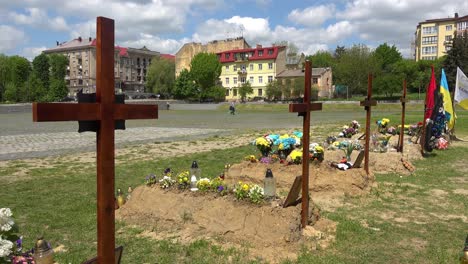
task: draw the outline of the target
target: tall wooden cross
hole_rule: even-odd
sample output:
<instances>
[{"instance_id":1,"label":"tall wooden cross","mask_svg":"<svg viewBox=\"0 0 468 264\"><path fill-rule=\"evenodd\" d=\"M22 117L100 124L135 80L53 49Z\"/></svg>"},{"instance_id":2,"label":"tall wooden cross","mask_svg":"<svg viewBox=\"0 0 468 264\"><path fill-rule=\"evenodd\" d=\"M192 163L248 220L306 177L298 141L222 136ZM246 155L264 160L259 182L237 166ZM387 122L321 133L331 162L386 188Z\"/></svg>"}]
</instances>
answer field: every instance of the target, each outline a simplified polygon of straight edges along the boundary
<instances>
[{"instance_id":1,"label":"tall wooden cross","mask_svg":"<svg viewBox=\"0 0 468 264\"><path fill-rule=\"evenodd\" d=\"M360 102L360 106L364 106L366 111L366 122L365 143L365 160L364 167L367 174L368 176L369 174L369 147L370 131L371 109L372 106L376 106L377 104L376 100L372 99L372 74L368 73L368 87L367 96L364 100Z\"/></svg>"},{"instance_id":2,"label":"tall wooden cross","mask_svg":"<svg viewBox=\"0 0 468 264\"><path fill-rule=\"evenodd\" d=\"M400 101L402 105L402 116L400 132L399 136L399 140L397 150L399 152L403 152L404 139L404 135L405 115L405 111L407 99L406 100L407 88L407 83L405 78L403 81L403 94L401 98L400 97Z\"/></svg>"},{"instance_id":3,"label":"tall wooden cross","mask_svg":"<svg viewBox=\"0 0 468 264\"><path fill-rule=\"evenodd\" d=\"M302 142L303 146L302 167L302 202L301 221L302 227L306 227L308 222L309 196L309 159L310 127L310 111L317 111L322 110L322 103L310 103L311 84L312 74L312 66L311 61L307 60L305 63L305 77L304 94L303 103L289 104L289 112L297 112L299 116L303 116L303 135Z\"/></svg>"},{"instance_id":4,"label":"tall wooden cross","mask_svg":"<svg viewBox=\"0 0 468 264\"><path fill-rule=\"evenodd\" d=\"M115 263L115 237L114 188L115 169L114 156L115 120L138 119L154 119L158 117L158 105L138 105L114 104L114 20L98 16L97 21L96 98L96 103L33 103L33 122L56 121L77 121L94 120L99 121L99 128L97 132L97 236L98 263Z\"/></svg>"}]
</instances>

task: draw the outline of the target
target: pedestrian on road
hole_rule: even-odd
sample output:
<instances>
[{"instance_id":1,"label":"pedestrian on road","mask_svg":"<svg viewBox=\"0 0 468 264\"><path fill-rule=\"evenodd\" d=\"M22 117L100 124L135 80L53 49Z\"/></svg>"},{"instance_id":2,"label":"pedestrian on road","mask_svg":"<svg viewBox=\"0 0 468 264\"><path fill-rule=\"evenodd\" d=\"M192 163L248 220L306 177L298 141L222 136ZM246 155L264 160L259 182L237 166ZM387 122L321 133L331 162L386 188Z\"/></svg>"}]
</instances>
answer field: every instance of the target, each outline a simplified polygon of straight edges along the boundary
<instances>
[{"instance_id":1,"label":"pedestrian on road","mask_svg":"<svg viewBox=\"0 0 468 264\"><path fill-rule=\"evenodd\" d=\"M230 113L231 115L235 115L235 106L234 102L231 102L230 107L229 106Z\"/></svg>"},{"instance_id":2,"label":"pedestrian on road","mask_svg":"<svg viewBox=\"0 0 468 264\"><path fill-rule=\"evenodd\" d=\"M166 107L168 111L170 108L170 103L168 102L166 102Z\"/></svg>"}]
</instances>

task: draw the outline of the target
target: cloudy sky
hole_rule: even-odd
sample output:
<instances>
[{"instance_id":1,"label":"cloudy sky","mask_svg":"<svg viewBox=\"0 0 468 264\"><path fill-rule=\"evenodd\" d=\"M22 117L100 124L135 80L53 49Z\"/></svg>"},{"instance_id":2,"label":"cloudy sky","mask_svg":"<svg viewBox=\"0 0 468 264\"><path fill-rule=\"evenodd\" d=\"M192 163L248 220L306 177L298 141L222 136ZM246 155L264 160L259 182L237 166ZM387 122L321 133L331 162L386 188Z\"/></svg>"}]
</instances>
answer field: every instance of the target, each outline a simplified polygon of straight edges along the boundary
<instances>
[{"instance_id":1,"label":"cloudy sky","mask_svg":"<svg viewBox=\"0 0 468 264\"><path fill-rule=\"evenodd\" d=\"M295 43L303 53L312 54L318 50L334 50L338 44L347 46L363 43L373 48L385 42L396 45L404 56L410 56L410 46L418 22L433 18L453 17L456 11L462 16L468 15L468 1L462 0L441 1L437 0L357 0L351 1L335 0L205 0L37 0L0 0L0 52L9 55L18 54L31 59L44 49L55 46L56 41L63 42L79 36L86 37L95 36L95 23L97 15L115 19L117 45L139 48L144 45L153 50L173 54L185 43L194 41L203 43L216 39L244 36L250 45L260 44L267 46L277 41L285 40Z\"/></svg>"}]
</instances>

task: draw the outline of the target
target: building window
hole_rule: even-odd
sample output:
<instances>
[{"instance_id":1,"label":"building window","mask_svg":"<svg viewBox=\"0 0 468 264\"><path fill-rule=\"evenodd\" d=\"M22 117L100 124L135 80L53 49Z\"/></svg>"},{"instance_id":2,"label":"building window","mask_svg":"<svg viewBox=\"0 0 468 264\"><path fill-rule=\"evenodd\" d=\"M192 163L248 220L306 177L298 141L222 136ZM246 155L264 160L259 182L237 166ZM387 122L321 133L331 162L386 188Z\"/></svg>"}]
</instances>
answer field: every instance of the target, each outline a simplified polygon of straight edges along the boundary
<instances>
[{"instance_id":1,"label":"building window","mask_svg":"<svg viewBox=\"0 0 468 264\"><path fill-rule=\"evenodd\" d=\"M237 79L238 81L237 77L233 77L233 84L237 84Z\"/></svg>"},{"instance_id":2,"label":"building window","mask_svg":"<svg viewBox=\"0 0 468 264\"><path fill-rule=\"evenodd\" d=\"M262 64L258 64L258 70L262 70Z\"/></svg>"},{"instance_id":3,"label":"building window","mask_svg":"<svg viewBox=\"0 0 468 264\"><path fill-rule=\"evenodd\" d=\"M437 28L435 26L432 26L428 27L423 27L423 34L437 34Z\"/></svg>"},{"instance_id":4,"label":"building window","mask_svg":"<svg viewBox=\"0 0 468 264\"><path fill-rule=\"evenodd\" d=\"M273 53L273 49L269 49L268 51L268 55L272 55Z\"/></svg>"},{"instance_id":5,"label":"building window","mask_svg":"<svg viewBox=\"0 0 468 264\"><path fill-rule=\"evenodd\" d=\"M435 56L424 56L423 55L422 60L436 60L437 57Z\"/></svg>"},{"instance_id":6,"label":"building window","mask_svg":"<svg viewBox=\"0 0 468 264\"><path fill-rule=\"evenodd\" d=\"M83 80L81 79L78 80L78 85L83 85Z\"/></svg>"},{"instance_id":7,"label":"building window","mask_svg":"<svg viewBox=\"0 0 468 264\"><path fill-rule=\"evenodd\" d=\"M423 46L425 44L436 44L437 42L437 36L433 36L431 37L424 37L422 38L422 42Z\"/></svg>"},{"instance_id":8,"label":"building window","mask_svg":"<svg viewBox=\"0 0 468 264\"><path fill-rule=\"evenodd\" d=\"M233 96L237 96L237 89L233 89Z\"/></svg>"},{"instance_id":9,"label":"building window","mask_svg":"<svg viewBox=\"0 0 468 264\"><path fill-rule=\"evenodd\" d=\"M258 89L258 96L262 96L263 94L263 93L262 89Z\"/></svg>"},{"instance_id":10,"label":"building window","mask_svg":"<svg viewBox=\"0 0 468 264\"><path fill-rule=\"evenodd\" d=\"M230 58L230 54L228 53L225 54L225 59L229 59Z\"/></svg>"},{"instance_id":11,"label":"building window","mask_svg":"<svg viewBox=\"0 0 468 264\"><path fill-rule=\"evenodd\" d=\"M249 66L250 71L253 71L254 70L254 66L255 65L251 64Z\"/></svg>"},{"instance_id":12,"label":"building window","mask_svg":"<svg viewBox=\"0 0 468 264\"><path fill-rule=\"evenodd\" d=\"M467 29L468 25L468 21L463 21L465 22L461 22L457 23L457 30L460 31Z\"/></svg>"},{"instance_id":13,"label":"building window","mask_svg":"<svg viewBox=\"0 0 468 264\"><path fill-rule=\"evenodd\" d=\"M237 71L237 65L233 65L233 70L234 72Z\"/></svg>"},{"instance_id":14,"label":"building window","mask_svg":"<svg viewBox=\"0 0 468 264\"><path fill-rule=\"evenodd\" d=\"M261 76L258 77L258 82L261 83L263 83L263 77Z\"/></svg>"},{"instance_id":15,"label":"building window","mask_svg":"<svg viewBox=\"0 0 468 264\"><path fill-rule=\"evenodd\" d=\"M229 89L226 89L226 91L225 96L229 96Z\"/></svg>"},{"instance_id":16,"label":"building window","mask_svg":"<svg viewBox=\"0 0 468 264\"><path fill-rule=\"evenodd\" d=\"M312 78L312 83L314 84L318 84L318 78Z\"/></svg>"},{"instance_id":17,"label":"building window","mask_svg":"<svg viewBox=\"0 0 468 264\"><path fill-rule=\"evenodd\" d=\"M422 47L422 54L433 54L437 53L437 46L430 46L426 47Z\"/></svg>"},{"instance_id":18,"label":"building window","mask_svg":"<svg viewBox=\"0 0 468 264\"><path fill-rule=\"evenodd\" d=\"M274 82L273 81L273 76L268 76L268 83Z\"/></svg>"},{"instance_id":19,"label":"building window","mask_svg":"<svg viewBox=\"0 0 468 264\"><path fill-rule=\"evenodd\" d=\"M229 67L230 69L229 65L226 65L225 67L225 71L228 72L229 72Z\"/></svg>"},{"instance_id":20,"label":"building window","mask_svg":"<svg viewBox=\"0 0 468 264\"><path fill-rule=\"evenodd\" d=\"M268 69L271 69L269 70L273 69L273 63L268 63Z\"/></svg>"},{"instance_id":21,"label":"building window","mask_svg":"<svg viewBox=\"0 0 468 264\"><path fill-rule=\"evenodd\" d=\"M252 76L250 76L249 81L251 84L254 82L254 77Z\"/></svg>"},{"instance_id":22,"label":"building window","mask_svg":"<svg viewBox=\"0 0 468 264\"><path fill-rule=\"evenodd\" d=\"M445 37L445 41L451 42L450 41L452 40L452 36L450 35L446 36Z\"/></svg>"},{"instance_id":23,"label":"building window","mask_svg":"<svg viewBox=\"0 0 468 264\"><path fill-rule=\"evenodd\" d=\"M229 83L229 78L225 78L225 84L228 85Z\"/></svg>"},{"instance_id":24,"label":"building window","mask_svg":"<svg viewBox=\"0 0 468 264\"><path fill-rule=\"evenodd\" d=\"M446 25L446 31L452 31L452 25Z\"/></svg>"},{"instance_id":25,"label":"building window","mask_svg":"<svg viewBox=\"0 0 468 264\"><path fill-rule=\"evenodd\" d=\"M260 57L263 56L263 50L259 50L258 53L259 58Z\"/></svg>"},{"instance_id":26,"label":"building window","mask_svg":"<svg viewBox=\"0 0 468 264\"><path fill-rule=\"evenodd\" d=\"M241 77L240 80L240 81L243 85L246 81L246 77Z\"/></svg>"}]
</instances>

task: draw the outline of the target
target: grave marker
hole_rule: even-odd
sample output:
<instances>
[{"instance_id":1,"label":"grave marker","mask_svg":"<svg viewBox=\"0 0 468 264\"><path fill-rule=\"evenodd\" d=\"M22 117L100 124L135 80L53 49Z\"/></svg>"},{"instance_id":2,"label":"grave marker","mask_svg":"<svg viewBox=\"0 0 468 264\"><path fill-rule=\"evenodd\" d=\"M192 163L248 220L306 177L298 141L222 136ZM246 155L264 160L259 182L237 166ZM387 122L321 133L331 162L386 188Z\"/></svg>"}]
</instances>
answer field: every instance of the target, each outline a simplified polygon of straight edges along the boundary
<instances>
[{"instance_id":1,"label":"grave marker","mask_svg":"<svg viewBox=\"0 0 468 264\"><path fill-rule=\"evenodd\" d=\"M114 104L114 83L114 20L103 17L97 17L96 73L96 103L33 103L33 122L56 121L98 121L99 127L96 137L97 141L97 235L98 263L115 263L115 238L114 185L115 171L114 156L115 120L138 119L152 119L158 117L158 105L136 105Z\"/></svg>"},{"instance_id":2,"label":"grave marker","mask_svg":"<svg viewBox=\"0 0 468 264\"><path fill-rule=\"evenodd\" d=\"M369 146L370 130L371 108L372 106L376 106L377 104L376 100L372 99L372 74L368 73L368 87L367 96L364 100L360 102L360 106L364 106L366 111L366 123L365 144L365 154L364 167L367 174L368 176L369 174Z\"/></svg>"},{"instance_id":3,"label":"grave marker","mask_svg":"<svg viewBox=\"0 0 468 264\"><path fill-rule=\"evenodd\" d=\"M309 195L309 144L310 140L309 136L310 132L310 111L317 111L322 110L322 103L310 103L311 84L312 72L312 66L311 61L307 60L305 63L305 77L304 94L303 103L289 104L289 112L297 112L299 116L303 116L303 143L302 170L302 202L301 221L302 227L306 227L308 222Z\"/></svg>"},{"instance_id":4,"label":"grave marker","mask_svg":"<svg viewBox=\"0 0 468 264\"><path fill-rule=\"evenodd\" d=\"M404 79L403 82L403 94L401 98L400 97L400 101L402 105L402 117L400 133L399 137L399 141L397 149L398 152L403 152L404 139L404 135L405 115L405 106L407 101L406 97L407 91L407 86L406 79Z\"/></svg>"}]
</instances>

